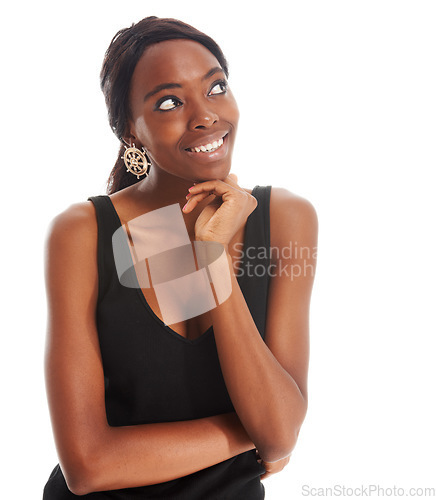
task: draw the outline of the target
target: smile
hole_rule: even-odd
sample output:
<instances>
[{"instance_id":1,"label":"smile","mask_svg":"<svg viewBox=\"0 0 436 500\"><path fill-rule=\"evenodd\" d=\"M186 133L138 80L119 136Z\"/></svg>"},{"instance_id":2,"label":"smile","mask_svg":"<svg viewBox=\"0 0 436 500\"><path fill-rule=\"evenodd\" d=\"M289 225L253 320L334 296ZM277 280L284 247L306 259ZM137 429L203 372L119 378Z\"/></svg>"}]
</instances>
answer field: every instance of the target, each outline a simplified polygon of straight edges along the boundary
<instances>
[{"instance_id":1,"label":"smile","mask_svg":"<svg viewBox=\"0 0 436 500\"><path fill-rule=\"evenodd\" d=\"M224 139L223 137L218 140L214 141L210 143L198 146L192 148L188 148L187 150L194 153L209 153L215 151L220 148L223 144L224 143Z\"/></svg>"}]
</instances>

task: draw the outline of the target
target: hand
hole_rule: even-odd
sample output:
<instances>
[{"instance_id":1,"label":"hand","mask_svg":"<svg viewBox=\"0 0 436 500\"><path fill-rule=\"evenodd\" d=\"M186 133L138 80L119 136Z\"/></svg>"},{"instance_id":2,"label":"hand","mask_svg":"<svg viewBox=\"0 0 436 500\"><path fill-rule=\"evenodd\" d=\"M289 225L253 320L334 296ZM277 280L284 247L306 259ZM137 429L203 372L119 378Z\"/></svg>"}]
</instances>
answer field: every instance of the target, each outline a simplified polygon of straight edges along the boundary
<instances>
[{"instance_id":1,"label":"hand","mask_svg":"<svg viewBox=\"0 0 436 500\"><path fill-rule=\"evenodd\" d=\"M290 459L290 455L284 458L274 462L264 462L261 458L259 454L258 450L256 450L256 456L257 460L266 470L265 474L261 475L259 479L263 480L270 476L283 470L285 466L289 463Z\"/></svg>"},{"instance_id":2,"label":"hand","mask_svg":"<svg viewBox=\"0 0 436 500\"><path fill-rule=\"evenodd\" d=\"M227 247L238 229L243 225L250 214L257 207L257 200L243 189L238 186L235 174L230 174L224 181L220 180L212 180L199 183L192 187L187 197L188 201L183 209L184 213L192 212L200 202L211 195L215 195L215 199L208 204L201 212L198 217L195 226L195 240L215 241L220 243Z\"/></svg>"}]
</instances>

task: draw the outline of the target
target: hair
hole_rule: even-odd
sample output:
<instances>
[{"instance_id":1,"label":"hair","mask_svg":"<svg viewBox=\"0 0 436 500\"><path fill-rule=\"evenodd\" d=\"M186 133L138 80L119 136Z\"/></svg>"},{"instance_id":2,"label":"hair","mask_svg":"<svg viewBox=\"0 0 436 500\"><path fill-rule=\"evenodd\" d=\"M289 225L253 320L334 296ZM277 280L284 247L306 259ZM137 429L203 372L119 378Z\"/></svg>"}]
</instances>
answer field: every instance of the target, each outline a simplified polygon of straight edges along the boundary
<instances>
[{"instance_id":1,"label":"hair","mask_svg":"<svg viewBox=\"0 0 436 500\"><path fill-rule=\"evenodd\" d=\"M107 180L107 193L112 194L139 181L137 177L128 172L121 157L124 151L123 138L126 132L130 111L129 102L130 84L135 67L146 49L150 46L163 41L175 39L187 39L195 41L203 45L215 56L227 77L228 77L228 64L222 51L216 42L210 37L193 27L181 21L170 18L159 18L155 16L149 16L128 28L122 29L114 36L105 54L100 76L100 85L105 98L110 126L115 134L121 142L118 158Z\"/></svg>"}]
</instances>

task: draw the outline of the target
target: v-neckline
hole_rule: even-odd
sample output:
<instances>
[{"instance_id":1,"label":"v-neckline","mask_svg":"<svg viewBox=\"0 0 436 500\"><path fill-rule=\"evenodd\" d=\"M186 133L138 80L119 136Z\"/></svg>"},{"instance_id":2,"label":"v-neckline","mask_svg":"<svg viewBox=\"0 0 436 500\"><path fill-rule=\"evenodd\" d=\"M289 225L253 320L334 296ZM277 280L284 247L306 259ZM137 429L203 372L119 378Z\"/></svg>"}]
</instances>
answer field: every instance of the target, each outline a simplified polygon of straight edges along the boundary
<instances>
[{"instance_id":1,"label":"v-neckline","mask_svg":"<svg viewBox=\"0 0 436 500\"><path fill-rule=\"evenodd\" d=\"M164 323L160 317L156 314L149 304L140 286L136 273L133 273L136 285L135 290L138 295L140 300L151 317L168 333L172 336L188 344L193 345L197 344L205 338L209 337L213 330L213 325L209 326L206 331L199 336L193 339L186 338ZM245 262L245 253L247 234L247 226L249 218L247 218L246 224L244 230L243 245L242 250L243 252L242 257L239 261L239 266L238 271L243 269ZM109 195L104 195L109 201L109 205L111 206L118 223L118 228L123 225L112 201ZM240 273L238 272L237 279L238 284L241 285L240 280ZM133 267L133 261L130 254L130 258ZM252 193L256 190L253 187Z\"/></svg>"}]
</instances>

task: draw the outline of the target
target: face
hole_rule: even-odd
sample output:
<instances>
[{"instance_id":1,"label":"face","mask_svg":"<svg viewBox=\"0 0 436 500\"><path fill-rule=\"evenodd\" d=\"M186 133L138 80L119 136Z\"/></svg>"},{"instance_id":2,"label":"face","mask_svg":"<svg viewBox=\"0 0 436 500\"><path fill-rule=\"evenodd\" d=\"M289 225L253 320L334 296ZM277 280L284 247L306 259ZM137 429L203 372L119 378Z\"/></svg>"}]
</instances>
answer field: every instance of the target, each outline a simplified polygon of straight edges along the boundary
<instances>
[{"instance_id":1,"label":"face","mask_svg":"<svg viewBox=\"0 0 436 500\"><path fill-rule=\"evenodd\" d=\"M214 55L201 44L190 40L177 39L158 43L147 48L135 68L131 82L130 99L131 119L129 123L129 133L124 139L130 143L134 142L137 147L144 146L152 160L155 173L160 171L190 182L226 178L230 170L231 160L239 116L237 105L226 81L225 75Z\"/></svg>"}]
</instances>

